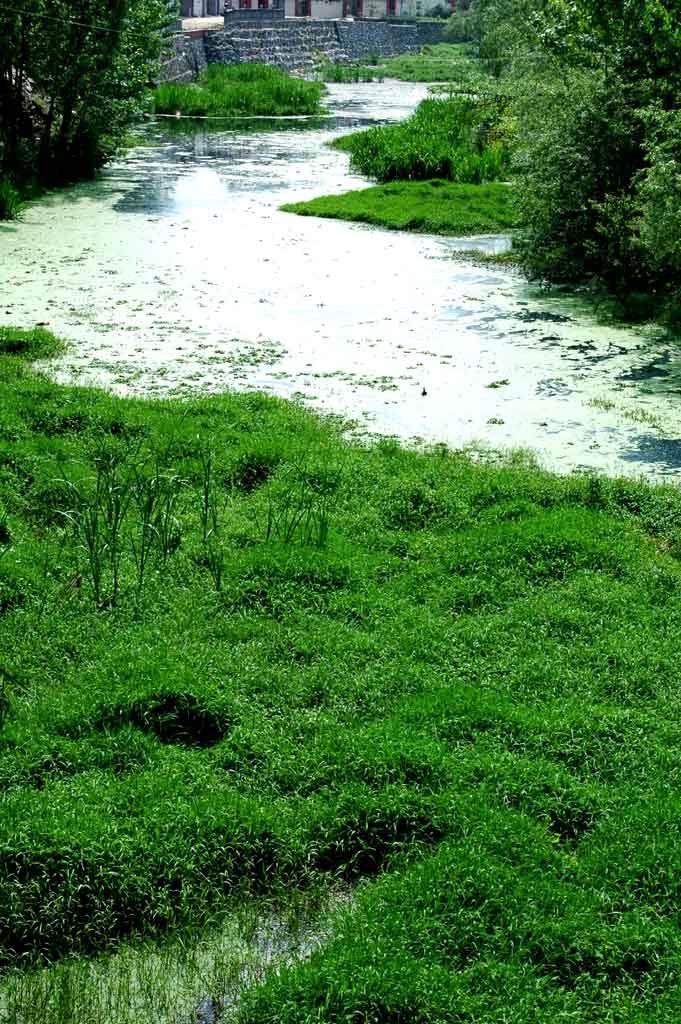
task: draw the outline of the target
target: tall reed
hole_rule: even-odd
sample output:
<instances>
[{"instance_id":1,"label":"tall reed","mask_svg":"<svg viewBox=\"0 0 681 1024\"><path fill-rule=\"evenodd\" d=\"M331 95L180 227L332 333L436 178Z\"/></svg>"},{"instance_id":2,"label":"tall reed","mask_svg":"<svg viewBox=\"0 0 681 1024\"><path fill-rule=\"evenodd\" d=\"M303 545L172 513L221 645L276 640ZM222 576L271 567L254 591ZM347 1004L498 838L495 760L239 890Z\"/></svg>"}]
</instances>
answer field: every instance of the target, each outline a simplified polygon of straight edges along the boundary
<instances>
[{"instance_id":1,"label":"tall reed","mask_svg":"<svg viewBox=\"0 0 681 1024\"><path fill-rule=\"evenodd\" d=\"M438 178L464 183L476 184L497 180L508 173L510 152L498 127L502 109L495 103L478 101L462 97L450 97L446 99L429 99L422 101L414 115L402 124L380 126L347 137L337 146L350 151L353 170L382 182L401 180L426 180Z\"/></svg>"}]
</instances>

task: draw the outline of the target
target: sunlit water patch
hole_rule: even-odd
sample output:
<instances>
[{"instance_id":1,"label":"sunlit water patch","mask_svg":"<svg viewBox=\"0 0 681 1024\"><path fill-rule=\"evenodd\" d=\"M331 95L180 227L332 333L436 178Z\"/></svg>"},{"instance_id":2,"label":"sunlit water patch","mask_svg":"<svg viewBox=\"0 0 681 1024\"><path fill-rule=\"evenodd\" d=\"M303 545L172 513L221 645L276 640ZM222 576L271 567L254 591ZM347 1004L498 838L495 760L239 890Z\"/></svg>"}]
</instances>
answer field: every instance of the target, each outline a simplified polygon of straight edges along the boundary
<instances>
[{"instance_id":1,"label":"sunlit water patch","mask_svg":"<svg viewBox=\"0 0 681 1024\"><path fill-rule=\"evenodd\" d=\"M354 126L405 117L427 92L423 85L388 82L330 86L328 105L335 117L322 122L286 122L278 131L238 127L189 133L155 127L158 146L134 149L94 181L48 197L30 207L21 223L0 228L0 322L27 325L42 321L74 344L59 369L60 378L100 383L122 392L150 395L215 391L232 386L262 389L357 418L371 430L462 445L521 446L535 450L545 464L565 470L577 467L654 476L677 476L681 470L681 430L676 412L681 388L680 347L656 329L602 326L579 299L546 296L530 289L516 273L451 258L461 247L500 251L506 239L457 240L388 232L360 225L298 217L278 211L280 203L366 186L365 180L348 172L348 157L322 144Z\"/></svg>"}]
</instances>

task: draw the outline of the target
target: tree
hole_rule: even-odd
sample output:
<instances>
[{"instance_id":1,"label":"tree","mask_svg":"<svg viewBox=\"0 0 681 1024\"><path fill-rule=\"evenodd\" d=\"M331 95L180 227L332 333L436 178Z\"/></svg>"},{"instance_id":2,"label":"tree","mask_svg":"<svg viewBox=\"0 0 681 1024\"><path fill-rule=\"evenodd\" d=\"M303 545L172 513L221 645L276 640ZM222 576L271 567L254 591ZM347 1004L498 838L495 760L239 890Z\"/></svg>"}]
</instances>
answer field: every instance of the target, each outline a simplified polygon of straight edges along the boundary
<instances>
[{"instance_id":1,"label":"tree","mask_svg":"<svg viewBox=\"0 0 681 1024\"><path fill-rule=\"evenodd\" d=\"M536 40L551 61L528 77L525 68L517 67L519 199L524 223L522 253L529 276L552 282L597 282L618 295L646 291L668 294L681 286L681 262L673 234L681 224L681 186L674 161L681 155L681 134L673 111L681 94L681 0L579 0L563 7L563 16L541 27Z\"/></svg>"},{"instance_id":2,"label":"tree","mask_svg":"<svg viewBox=\"0 0 681 1024\"><path fill-rule=\"evenodd\" d=\"M110 156L126 126L138 116L145 93L151 83L167 36L170 14L166 0L111 0L105 5L96 0L35 0L29 13L13 12L10 5L0 16L0 166L19 175L27 173L28 165L34 164L42 181L53 183L68 181L91 173Z\"/></svg>"}]
</instances>

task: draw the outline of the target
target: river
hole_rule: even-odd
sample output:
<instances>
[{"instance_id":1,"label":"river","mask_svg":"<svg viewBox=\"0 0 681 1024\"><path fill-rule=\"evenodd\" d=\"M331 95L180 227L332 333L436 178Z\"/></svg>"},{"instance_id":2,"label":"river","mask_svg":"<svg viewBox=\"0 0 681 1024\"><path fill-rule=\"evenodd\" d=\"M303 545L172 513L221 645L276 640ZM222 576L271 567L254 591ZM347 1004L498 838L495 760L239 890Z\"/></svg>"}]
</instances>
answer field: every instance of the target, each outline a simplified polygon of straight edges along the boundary
<instances>
[{"instance_id":1,"label":"river","mask_svg":"<svg viewBox=\"0 0 681 1024\"><path fill-rule=\"evenodd\" d=\"M366 181L348 171L348 157L323 143L355 126L404 118L426 93L426 86L402 83L331 84L327 104L336 116L325 121L286 122L276 130L230 122L228 129L177 133L165 122L151 126L139 145L108 167L97 179L47 196L30 207L18 223L0 226L0 322L22 326L43 323L73 344L55 371L64 380L98 384L136 395L187 394L235 387L260 389L352 417L367 430L462 446L531 448L543 464L562 471L578 468L661 479L681 474L681 431L677 415L681 378L681 349L659 328L604 325L582 299L540 293L512 270L481 266L452 256L461 247L498 245L499 240L468 241L416 235L280 213L281 203L364 186Z\"/></svg>"}]
</instances>

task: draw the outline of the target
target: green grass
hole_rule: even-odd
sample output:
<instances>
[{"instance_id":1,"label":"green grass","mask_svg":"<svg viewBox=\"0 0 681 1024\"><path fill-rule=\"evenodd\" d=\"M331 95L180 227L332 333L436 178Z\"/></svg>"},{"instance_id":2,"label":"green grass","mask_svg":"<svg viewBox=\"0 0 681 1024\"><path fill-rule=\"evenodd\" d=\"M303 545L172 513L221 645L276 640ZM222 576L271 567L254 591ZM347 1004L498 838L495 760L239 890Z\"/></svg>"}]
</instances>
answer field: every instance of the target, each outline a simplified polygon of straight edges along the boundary
<instances>
[{"instance_id":1,"label":"green grass","mask_svg":"<svg viewBox=\"0 0 681 1024\"><path fill-rule=\"evenodd\" d=\"M53 967L37 984L19 982L33 966L110 951L123 940L157 939L208 925L254 896L281 903L340 879L357 886L357 903L337 919L334 939L307 963L284 970L247 995L239 1011L243 1022L507 1020L519 1024L673 1021L678 1018L681 955L678 796L681 779L681 698L678 685L678 640L681 623L681 496L677 488L583 475L555 477L520 456L475 459L440 445L419 453L388 439L364 447L343 441L342 424L259 394L228 394L192 401L141 401L56 384L32 371L24 358L58 349L48 336L4 331L10 354L0 355L0 853L1 958L17 1022L46 1020L36 996L55 1006L73 983ZM61 1015L80 1024L126 1019L112 990L107 1015ZM84 970L83 986L105 984Z\"/></svg>"},{"instance_id":2,"label":"green grass","mask_svg":"<svg viewBox=\"0 0 681 1024\"><path fill-rule=\"evenodd\" d=\"M42 328L38 327L31 329L19 329L11 327L0 327L0 357L9 356L15 356L32 361L56 356L62 353L64 347L63 343L50 332Z\"/></svg>"},{"instance_id":3,"label":"green grass","mask_svg":"<svg viewBox=\"0 0 681 1024\"><path fill-rule=\"evenodd\" d=\"M280 208L286 211L308 216L316 216L363 222L393 229L462 236L481 233L507 231L517 225L510 187L500 182L477 186L458 184L436 180L423 182L397 182L333 196L324 196L305 202L286 204Z\"/></svg>"},{"instance_id":4,"label":"green grass","mask_svg":"<svg viewBox=\"0 0 681 1024\"><path fill-rule=\"evenodd\" d=\"M321 112L320 100L324 90L323 84L292 77L279 69L268 65L254 63L230 66L210 65L195 84L165 83L158 86L153 93L154 112L158 114L181 114L187 116L227 116L232 115L255 116L309 115Z\"/></svg>"},{"instance_id":5,"label":"green grass","mask_svg":"<svg viewBox=\"0 0 681 1024\"><path fill-rule=\"evenodd\" d=\"M506 177L509 171L510 153L501 119L503 111L497 102L453 96L445 99L433 98L422 101L413 115L403 122L375 127L333 140L333 147L350 153L351 168L382 183L392 181L443 179L465 183L478 184Z\"/></svg>"}]
</instances>

